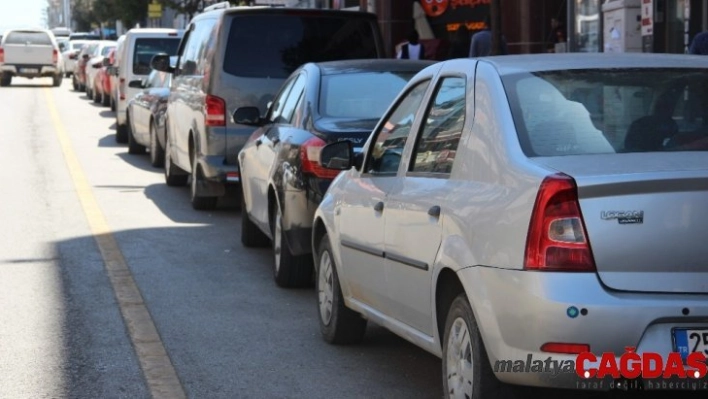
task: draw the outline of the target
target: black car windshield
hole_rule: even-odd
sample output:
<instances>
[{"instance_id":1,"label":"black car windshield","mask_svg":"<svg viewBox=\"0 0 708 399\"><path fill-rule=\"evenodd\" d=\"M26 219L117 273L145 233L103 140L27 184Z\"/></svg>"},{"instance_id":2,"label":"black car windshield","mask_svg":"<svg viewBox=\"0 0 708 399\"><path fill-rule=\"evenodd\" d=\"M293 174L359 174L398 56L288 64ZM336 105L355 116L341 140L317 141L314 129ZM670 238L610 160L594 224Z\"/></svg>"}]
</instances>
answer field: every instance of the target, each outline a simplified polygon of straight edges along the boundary
<instances>
[{"instance_id":1,"label":"black car windshield","mask_svg":"<svg viewBox=\"0 0 708 399\"><path fill-rule=\"evenodd\" d=\"M326 75L322 77L319 102L319 113L323 116L341 118L374 119L379 119L411 78L416 74L412 72L366 72L364 73L349 73Z\"/></svg>"},{"instance_id":2,"label":"black car windshield","mask_svg":"<svg viewBox=\"0 0 708 399\"><path fill-rule=\"evenodd\" d=\"M159 53L165 53L169 55L173 55L177 54L177 50L181 40L178 36L174 38L140 38L136 39L135 49L133 61L133 73L137 75L148 75L152 69L150 65L153 56Z\"/></svg>"},{"instance_id":3,"label":"black car windshield","mask_svg":"<svg viewBox=\"0 0 708 399\"><path fill-rule=\"evenodd\" d=\"M280 15L254 15L234 17L232 21L223 66L225 73L242 77L247 77L285 79L298 67L308 62L318 62L338 60L379 58L375 21L359 18L347 18L336 16L300 16Z\"/></svg>"},{"instance_id":4,"label":"black car windshield","mask_svg":"<svg viewBox=\"0 0 708 399\"><path fill-rule=\"evenodd\" d=\"M522 147L527 156L553 156L658 151L683 151L708 150L708 70L698 69L629 68L620 69L569 70L518 74L502 77L510 103L512 113Z\"/></svg>"}]
</instances>

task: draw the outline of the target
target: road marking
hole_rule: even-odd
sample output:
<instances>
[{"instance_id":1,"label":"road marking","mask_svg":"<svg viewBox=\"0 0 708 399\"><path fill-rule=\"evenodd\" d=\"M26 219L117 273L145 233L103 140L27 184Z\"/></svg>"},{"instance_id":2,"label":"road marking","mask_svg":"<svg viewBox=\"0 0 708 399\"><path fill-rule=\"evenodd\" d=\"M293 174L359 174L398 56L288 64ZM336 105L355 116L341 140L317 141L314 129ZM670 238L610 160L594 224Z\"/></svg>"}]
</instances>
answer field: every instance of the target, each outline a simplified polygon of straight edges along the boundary
<instances>
[{"instance_id":1,"label":"road marking","mask_svg":"<svg viewBox=\"0 0 708 399\"><path fill-rule=\"evenodd\" d=\"M142 297L129 268L101 210L75 153L71 145L71 141L63 126L50 89L44 89L52 121L66 161L70 174L89 225L103 259L106 271L111 283L122 315L149 389L154 398L166 398L173 399L186 398L186 395Z\"/></svg>"}]
</instances>

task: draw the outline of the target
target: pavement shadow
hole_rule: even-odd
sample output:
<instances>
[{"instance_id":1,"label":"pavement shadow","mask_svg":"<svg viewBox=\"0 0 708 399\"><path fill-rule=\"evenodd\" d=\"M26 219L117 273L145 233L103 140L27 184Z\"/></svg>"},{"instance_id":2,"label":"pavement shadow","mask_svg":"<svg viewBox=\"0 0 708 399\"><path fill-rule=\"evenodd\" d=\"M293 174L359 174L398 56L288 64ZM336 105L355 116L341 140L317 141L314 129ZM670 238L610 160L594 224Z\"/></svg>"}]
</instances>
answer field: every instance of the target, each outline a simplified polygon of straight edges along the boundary
<instances>
[{"instance_id":1,"label":"pavement shadow","mask_svg":"<svg viewBox=\"0 0 708 399\"><path fill-rule=\"evenodd\" d=\"M115 113L112 111L110 111L110 107L109 109L103 110L99 112L99 116L106 118L113 118L115 117Z\"/></svg>"},{"instance_id":2,"label":"pavement shadow","mask_svg":"<svg viewBox=\"0 0 708 399\"><path fill-rule=\"evenodd\" d=\"M161 169L154 167L150 164L149 153L141 154L132 154L128 153L128 149L129 148L125 147L125 151L115 154L124 161L132 166L145 171L153 173L161 173Z\"/></svg>"},{"instance_id":3,"label":"pavement shadow","mask_svg":"<svg viewBox=\"0 0 708 399\"><path fill-rule=\"evenodd\" d=\"M229 196L220 199L215 210L207 211L202 211L194 210L191 205L189 187L176 187L168 186L163 183L146 186L144 191L146 198L150 199L162 212L165 215L173 221L179 223L203 223L203 215L208 215L217 214L221 217L233 214L240 210L240 202L235 197Z\"/></svg>"},{"instance_id":4,"label":"pavement shadow","mask_svg":"<svg viewBox=\"0 0 708 399\"><path fill-rule=\"evenodd\" d=\"M125 147L125 145L116 142L115 135L116 134L109 134L103 137L104 138L99 139L98 144L99 147L105 147L112 148ZM115 130L115 128L112 129Z\"/></svg>"}]
</instances>

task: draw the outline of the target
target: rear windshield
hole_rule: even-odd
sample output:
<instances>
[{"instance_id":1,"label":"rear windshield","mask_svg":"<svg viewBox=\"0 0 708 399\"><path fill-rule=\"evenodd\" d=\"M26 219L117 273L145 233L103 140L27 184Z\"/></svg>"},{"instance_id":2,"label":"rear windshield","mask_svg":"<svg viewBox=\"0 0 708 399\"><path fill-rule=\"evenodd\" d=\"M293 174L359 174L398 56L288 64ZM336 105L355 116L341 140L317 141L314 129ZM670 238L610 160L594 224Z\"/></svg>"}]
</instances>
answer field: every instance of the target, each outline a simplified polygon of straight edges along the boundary
<instances>
[{"instance_id":1,"label":"rear windshield","mask_svg":"<svg viewBox=\"0 0 708 399\"><path fill-rule=\"evenodd\" d=\"M520 141L527 156L550 156L636 152L708 150L708 69L665 69L633 68L604 70L570 70L511 75L503 78Z\"/></svg>"},{"instance_id":2,"label":"rear windshield","mask_svg":"<svg viewBox=\"0 0 708 399\"><path fill-rule=\"evenodd\" d=\"M231 25L224 63L224 71L230 74L243 77L263 77L285 79L303 63L350 59L379 58L377 48L377 31L374 22L364 19L326 16L262 15L235 16Z\"/></svg>"},{"instance_id":3,"label":"rear windshield","mask_svg":"<svg viewBox=\"0 0 708 399\"><path fill-rule=\"evenodd\" d=\"M53 45L50 37L47 33L43 32L17 31L8 33L5 44L24 44L47 45Z\"/></svg>"},{"instance_id":4,"label":"rear windshield","mask_svg":"<svg viewBox=\"0 0 708 399\"><path fill-rule=\"evenodd\" d=\"M150 65L153 56L159 53L165 53L169 55L176 55L180 40L179 36L174 38L138 38L136 41L133 59L133 73L137 75L148 75L152 69Z\"/></svg>"},{"instance_id":5,"label":"rear windshield","mask_svg":"<svg viewBox=\"0 0 708 399\"><path fill-rule=\"evenodd\" d=\"M415 74L411 72L400 73L388 72L372 72L370 73L351 73L332 75L326 75L322 77L319 108L321 116L364 119L379 119L388 108L398 94Z\"/></svg>"}]
</instances>

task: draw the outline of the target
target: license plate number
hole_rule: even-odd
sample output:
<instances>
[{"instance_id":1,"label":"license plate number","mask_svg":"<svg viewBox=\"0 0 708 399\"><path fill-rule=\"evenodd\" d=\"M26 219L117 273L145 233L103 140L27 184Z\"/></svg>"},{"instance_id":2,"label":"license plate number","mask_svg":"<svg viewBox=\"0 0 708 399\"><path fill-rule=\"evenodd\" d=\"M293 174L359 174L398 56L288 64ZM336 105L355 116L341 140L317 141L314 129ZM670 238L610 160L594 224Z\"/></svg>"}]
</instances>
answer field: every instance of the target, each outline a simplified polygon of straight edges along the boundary
<instances>
[{"instance_id":1,"label":"license plate number","mask_svg":"<svg viewBox=\"0 0 708 399\"><path fill-rule=\"evenodd\" d=\"M675 350L680 353L684 361L690 353L697 352L703 353L704 355L708 356L708 329L674 329L673 334Z\"/></svg>"},{"instance_id":2,"label":"license plate number","mask_svg":"<svg viewBox=\"0 0 708 399\"><path fill-rule=\"evenodd\" d=\"M30 68L24 68L19 71L22 73L35 74L39 72L39 70L38 69Z\"/></svg>"}]
</instances>

